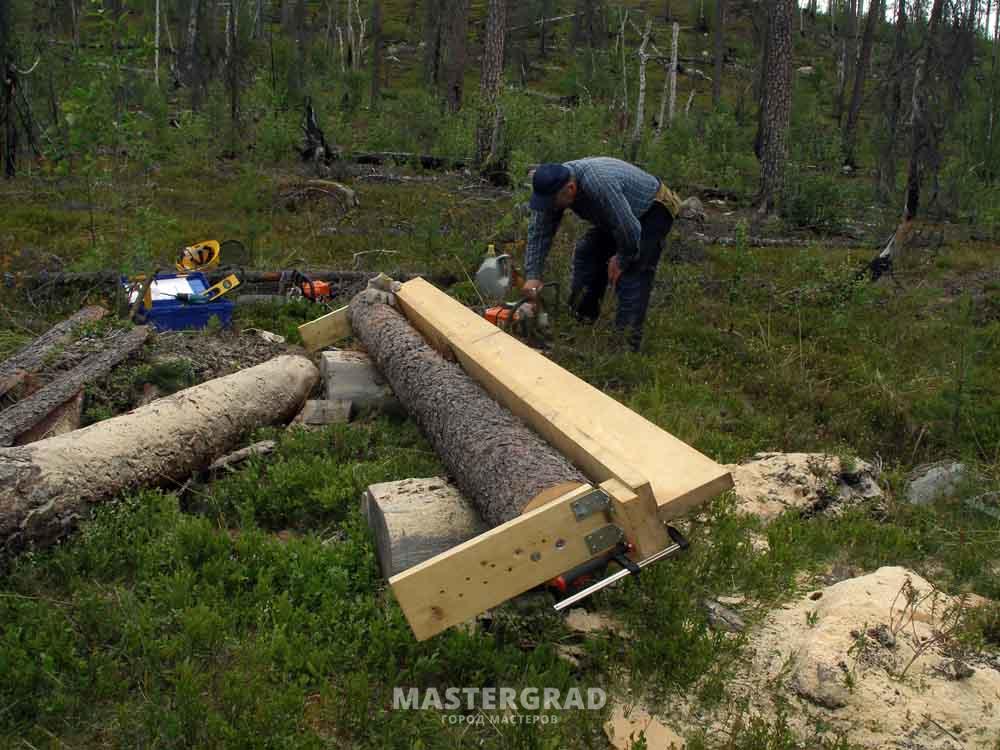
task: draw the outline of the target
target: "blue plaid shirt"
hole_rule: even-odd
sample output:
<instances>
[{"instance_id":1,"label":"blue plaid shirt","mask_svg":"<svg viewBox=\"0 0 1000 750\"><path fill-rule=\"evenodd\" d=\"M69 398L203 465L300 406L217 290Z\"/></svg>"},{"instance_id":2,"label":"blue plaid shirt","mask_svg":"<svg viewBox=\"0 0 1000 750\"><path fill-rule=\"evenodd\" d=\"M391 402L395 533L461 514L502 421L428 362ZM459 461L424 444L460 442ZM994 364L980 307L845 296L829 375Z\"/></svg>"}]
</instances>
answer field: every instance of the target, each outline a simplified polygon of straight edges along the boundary
<instances>
[{"instance_id":1,"label":"blue plaid shirt","mask_svg":"<svg viewBox=\"0 0 1000 750\"><path fill-rule=\"evenodd\" d=\"M658 178L629 163L611 157L592 157L564 163L572 172L578 186L578 191L571 210L583 219L612 233L619 253L624 259L632 258L638 253L641 234L640 217L648 210L657 194L660 182ZM529 225L525 259L525 274L528 279L540 279L545 260L563 216L563 211L544 212L533 211Z\"/></svg>"}]
</instances>

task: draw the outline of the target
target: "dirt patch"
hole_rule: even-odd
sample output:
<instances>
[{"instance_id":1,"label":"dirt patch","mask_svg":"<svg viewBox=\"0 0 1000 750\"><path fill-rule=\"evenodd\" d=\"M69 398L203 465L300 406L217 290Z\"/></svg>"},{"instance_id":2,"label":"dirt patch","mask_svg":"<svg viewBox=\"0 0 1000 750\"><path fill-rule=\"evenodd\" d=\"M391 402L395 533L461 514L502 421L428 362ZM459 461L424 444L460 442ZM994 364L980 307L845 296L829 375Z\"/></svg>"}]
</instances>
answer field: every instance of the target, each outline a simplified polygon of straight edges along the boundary
<instances>
[{"instance_id":1,"label":"dirt patch","mask_svg":"<svg viewBox=\"0 0 1000 750\"><path fill-rule=\"evenodd\" d=\"M149 361L154 363L180 359L187 360L191 365L198 382L223 376L261 363L281 354L299 349L281 342L269 341L256 332L239 332L224 331L218 334L196 331L164 331L155 336L149 349Z\"/></svg>"},{"instance_id":2,"label":"dirt patch","mask_svg":"<svg viewBox=\"0 0 1000 750\"><path fill-rule=\"evenodd\" d=\"M996 656L965 653L950 633L954 617L962 618L983 599L960 599L939 591L921 577L901 567L884 567L871 574L849 579L810 593L771 613L750 635L746 660L728 681L726 707L703 714L691 705L667 706L662 712L676 728L704 729L711 735L725 728L733 704L745 706L749 714L774 719L782 706L791 728L805 738L819 724L866 748L906 748L910 750L953 750L957 748L993 748L1000 731L1000 665Z\"/></svg>"}]
</instances>

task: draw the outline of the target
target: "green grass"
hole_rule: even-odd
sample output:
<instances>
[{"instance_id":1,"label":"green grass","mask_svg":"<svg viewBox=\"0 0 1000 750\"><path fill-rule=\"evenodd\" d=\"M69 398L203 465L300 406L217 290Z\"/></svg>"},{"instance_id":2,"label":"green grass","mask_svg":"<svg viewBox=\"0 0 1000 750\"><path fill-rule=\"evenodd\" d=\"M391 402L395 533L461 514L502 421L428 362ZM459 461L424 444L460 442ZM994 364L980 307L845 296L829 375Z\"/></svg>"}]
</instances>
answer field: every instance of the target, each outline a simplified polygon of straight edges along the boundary
<instances>
[{"instance_id":1,"label":"green grass","mask_svg":"<svg viewBox=\"0 0 1000 750\"><path fill-rule=\"evenodd\" d=\"M411 422L380 418L313 432L260 432L279 441L278 451L214 482L136 493L107 506L60 548L21 557L0 579L0 746L137 747L605 748L601 712L574 711L554 725L450 725L436 712L391 710L393 686L638 686L650 703L692 693L707 706L722 704L745 643L709 630L699 601L706 596L745 593L751 623L835 566L905 565L948 590L1000 598L1000 512L992 495L1000 478L1000 266L988 245L950 241L935 255L918 250L903 262L900 286L853 281L858 265L875 254L871 245L826 248L822 236L863 220L883 222L866 180L839 175L839 142L829 114L832 71L815 39L796 37L798 59L820 61L815 75L796 79L789 188L775 232L819 230L811 249L708 247L704 262L661 266L641 355L611 349L610 309L592 329L557 317L553 359L718 461L735 462L767 450L824 451L883 463L884 507L854 509L834 519L786 514L767 526L737 513L729 495L683 523L692 551L596 596L591 605L619 617L634 635L582 638L585 654L578 668L560 660L555 645L581 641L548 612L501 608L490 630L453 630L417 644L378 570L358 499L368 483L442 473L439 462ZM590 72L581 53L570 65L535 68L530 88L583 96L582 106L566 111L509 88L503 97L514 184L510 194L479 193L467 175L402 170L426 181L399 184L354 180L361 206L348 212L332 202L292 203L287 191L312 174L290 160L299 141L300 100L282 84L291 49L278 39L279 86L271 88L266 63L246 89L239 161L216 158L232 146L219 88L200 112L142 88L131 104L145 113L86 136L71 158L44 165L0 187L0 271L21 270L22 251L51 253L69 270L119 269L136 273L171 264L179 247L207 238L242 240L256 268L331 267L472 274L488 242L519 252L511 241L524 238L525 167L538 161L621 153L627 137L606 105L620 85L617 61L601 59ZM307 85L329 139L346 149L393 149L464 157L472 144L475 69L469 65L464 114L445 118L434 96L416 88L419 54L410 52L396 68L380 112L367 109L367 80L338 72L330 55L310 55ZM719 113L699 90L691 116L641 145L640 161L683 192L692 185L720 185L749 199L757 184L753 106L737 107L745 80L729 71ZM100 291L26 296L0 289L0 354L10 352L85 302L102 301ZM769 721L739 715L729 737L689 736L691 748L848 748L847 740L819 731L814 738L795 738L782 715ZM905 475L914 465L947 456L966 460L980 475L950 500L917 509L900 500ZM142 364L119 369L101 399L88 399L87 421L113 416L144 381L172 391L191 380L185 370ZM297 325L316 316L318 308L302 304L240 306L235 323L271 330L298 344ZM110 122L110 85L69 90L63 106ZM568 258L584 225L568 219L551 251L549 276L568 288ZM387 35L414 40L419 28L399 24L408 3L386 3ZM740 66L752 66L747 18L739 16L731 40ZM994 611L972 625L976 636L996 648L1000 631ZM662 69L651 65L646 112L658 110ZM711 41L685 29L681 54L697 55ZM750 215L736 215L727 231L743 237L759 232ZM989 220L990 190L979 190L968 211ZM469 304L476 301L465 281L448 291ZM866 169L874 162L873 146L863 139L858 152ZM696 79L681 77L677 102L684 104ZM181 127L166 128L157 115L169 112ZM673 8L688 24L694 7ZM670 36L658 21L658 45Z\"/></svg>"}]
</instances>

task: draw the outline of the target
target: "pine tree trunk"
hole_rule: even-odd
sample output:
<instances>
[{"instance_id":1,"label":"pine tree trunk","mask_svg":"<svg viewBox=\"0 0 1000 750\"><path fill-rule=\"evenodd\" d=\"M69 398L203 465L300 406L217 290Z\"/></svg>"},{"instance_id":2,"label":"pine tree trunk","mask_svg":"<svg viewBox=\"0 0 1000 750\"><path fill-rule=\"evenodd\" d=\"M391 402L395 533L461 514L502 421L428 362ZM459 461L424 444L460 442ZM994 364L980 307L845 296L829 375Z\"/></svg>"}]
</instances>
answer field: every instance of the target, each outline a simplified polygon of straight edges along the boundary
<instances>
[{"instance_id":1,"label":"pine tree trunk","mask_svg":"<svg viewBox=\"0 0 1000 750\"><path fill-rule=\"evenodd\" d=\"M725 48L724 41L725 0L716 0L714 38L714 70L712 88L712 99L714 108L718 108L721 102L721 95Z\"/></svg>"},{"instance_id":2,"label":"pine tree trunk","mask_svg":"<svg viewBox=\"0 0 1000 750\"><path fill-rule=\"evenodd\" d=\"M586 483L584 476L561 455L494 400L456 364L445 360L413 329L404 317L388 305L372 301L363 293L353 299L349 307L352 327L401 402L426 436L461 491L477 508L485 521L493 527L518 517L531 500L543 491L568 482Z\"/></svg>"},{"instance_id":3,"label":"pine tree trunk","mask_svg":"<svg viewBox=\"0 0 1000 750\"><path fill-rule=\"evenodd\" d=\"M904 222L912 221L916 217L919 207L921 172L923 158L929 139L927 116L925 109L926 98L925 81L928 71L932 69L937 41L937 31L942 16L943 0L934 0L927 32L924 53L915 71L912 101L912 142L903 217Z\"/></svg>"},{"instance_id":4,"label":"pine tree trunk","mask_svg":"<svg viewBox=\"0 0 1000 750\"><path fill-rule=\"evenodd\" d=\"M795 6L794 0L773 0L769 13L768 32L768 63L761 135L761 178L758 199L758 211L763 214L773 210L784 186L784 175L787 156L787 134L791 113L792 29Z\"/></svg>"},{"instance_id":5,"label":"pine tree trunk","mask_svg":"<svg viewBox=\"0 0 1000 750\"><path fill-rule=\"evenodd\" d=\"M424 37L424 52L423 63L425 84L434 89L439 82L441 73L443 9L444 0L425 0Z\"/></svg>"},{"instance_id":6,"label":"pine tree trunk","mask_svg":"<svg viewBox=\"0 0 1000 750\"><path fill-rule=\"evenodd\" d=\"M856 75L843 135L843 148L844 164L852 168L856 167L854 151L857 123L859 119L866 77L876 31L882 12L881 0L870 0L861 51L857 66Z\"/></svg>"},{"instance_id":7,"label":"pine tree trunk","mask_svg":"<svg viewBox=\"0 0 1000 750\"><path fill-rule=\"evenodd\" d=\"M449 112L455 113L460 110L463 102L465 69L467 54L467 44L469 0L448 0L447 33L447 60L445 68L445 98Z\"/></svg>"},{"instance_id":8,"label":"pine tree trunk","mask_svg":"<svg viewBox=\"0 0 1000 750\"><path fill-rule=\"evenodd\" d=\"M143 346L148 336L148 329L143 325L104 341L104 348L90 355L73 368L60 375L39 390L0 413L0 446L11 446L19 436L39 424L55 409L77 394L85 386L106 376L116 366Z\"/></svg>"},{"instance_id":9,"label":"pine tree trunk","mask_svg":"<svg viewBox=\"0 0 1000 750\"><path fill-rule=\"evenodd\" d=\"M494 132L496 128L498 109L498 101L502 88L504 52L506 32L506 0L489 0L482 62L480 88L480 106L476 134L475 166L481 170L490 166L490 162L499 155L491 153L493 143L497 142L500 136Z\"/></svg>"},{"instance_id":10,"label":"pine tree trunk","mask_svg":"<svg viewBox=\"0 0 1000 750\"><path fill-rule=\"evenodd\" d=\"M856 45L856 29L858 0L849 0L849 5L845 14L846 19L843 39L842 54L840 65L841 76L839 89L834 103L835 107L834 114L839 123L843 118L844 107L848 86L853 76L857 54Z\"/></svg>"},{"instance_id":11,"label":"pine tree trunk","mask_svg":"<svg viewBox=\"0 0 1000 750\"><path fill-rule=\"evenodd\" d=\"M895 192L896 182L896 163L899 117L902 105L902 83L904 72L904 62L906 55L906 0L897 0L897 11L895 23L895 38L894 49L889 73L890 79L888 95L884 97L886 131L879 157L879 196L884 201L889 201Z\"/></svg>"},{"instance_id":12,"label":"pine tree trunk","mask_svg":"<svg viewBox=\"0 0 1000 750\"><path fill-rule=\"evenodd\" d=\"M59 323L0 363L0 396L4 395L26 379L43 368L47 360L58 348L72 340L73 332L77 327L100 320L108 313L104 308L97 306L90 306L84 308L65 320Z\"/></svg>"}]
</instances>

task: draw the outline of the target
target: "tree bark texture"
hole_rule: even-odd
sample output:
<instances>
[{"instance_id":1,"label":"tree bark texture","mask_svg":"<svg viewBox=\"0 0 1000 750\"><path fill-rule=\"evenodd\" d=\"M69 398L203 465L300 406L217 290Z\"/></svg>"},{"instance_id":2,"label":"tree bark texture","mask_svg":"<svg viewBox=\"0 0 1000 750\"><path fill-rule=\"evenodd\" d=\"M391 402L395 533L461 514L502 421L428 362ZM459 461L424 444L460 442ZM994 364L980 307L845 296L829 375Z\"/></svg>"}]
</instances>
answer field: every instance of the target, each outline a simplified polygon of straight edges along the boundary
<instances>
[{"instance_id":1,"label":"tree bark texture","mask_svg":"<svg viewBox=\"0 0 1000 750\"><path fill-rule=\"evenodd\" d=\"M895 39L891 65L888 95L883 98L886 126L885 139L880 150L879 159L879 195L884 200L889 200L895 190L896 178L896 161L899 118L902 106L902 85L907 47L906 38L906 0L897 0L897 10L895 22Z\"/></svg>"},{"instance_id":2,"label":"tree bark texture","mask_svg":"<svg viewBox=\"0 0 1000 750\"><path fill-rule=\"evenodd\" d=\"M425 0L424 35L424 55L423 59L424 77L426 84L433 88L438 84L440 73L442 50L443 0Z\"/></svg>"},{"instance_id":3,"label":"tree bark texture","mask_svg":"<svg viewBox=\"0 0 1000 750\"><path fill-rule=\"evenodd\" d=\"M928 71L932 69L938 29L943 11L943 0L934 0L928 27L924 51L915 71L912 101L912 140L903 216L903 223L911 222L918 213L922 164L925 152L929 144L929 130L925 105L926 100L925 81Z\"/></svg>"},{"instance_id":4,"label":"tree bark texture","mask_svg":"<svg viewBox=\"0 0 1000 750\"><path fill-rule=\"evenodd\" d=\"M467 47L469 0L447 0L446 32L446 59L444 67L445 98L449 111L453 113L460 111L463 102L465 69L467 60Z\"/></svg>"},{"instance_id":5,"label":"tree bark texture","mask_svg":"<svg viewBox=\"0 0 1000 750\"><path fill-rule=\"evenodd\" d=\"M505 34L506 0L490 0L488 10L484 43L480 88L480 100L476 136L475 165L481 170L498 155L492 153L494 143L498 141L499 135L495 133L498 116L498 100L502 89Z\"/></svg>"},{"instance_id":6,"label":"tree bark texture","mask_svg":"<svg viewBox=\"0 0 1000 750\"><path fill-rule=\"evenodd\" d=\"M0 446L11 446L17 437L42 421L53 411L78 393L87 384L106 376L111 370L143 345L148 336L148 328L141 326L119 335L106 342L102 350L91 355L75 367L57 378L36 392L0 413Z\"/></svg>"},{"instance_id":7,"label":"tree bark texture","mask_svg":"<svg viewBox=\"0 0 1000 750\"><path fill-rule=\"evenodd\" d=\"M184 74L185 82L190 85L199 77L198 72L199 63L198 56L198 33L200 0L190 0L189 13L184 58Z\"/></svg>"},{"instance_id":8,"label":"tree bark texture","mask_svg":"<svg viewBox=\"0 0 1000 750\"><path fill-rule=\"evenodd\" d=\"M783 188L785 167L787 158L787 133L791 115L792 57L792 28L795 3L791 0L773 0L769 11L768 32L768 67L766 73L766 94L764 101L760 150L761 176L758 210L767 213L773 209Z\"/></svg>"},{"instance_id":9,"label":"tree bark texture","mask_svg":"<svg viewBox=\"0 0 1000 750\"><path fill-rule=\"evenodd\" d=\"M849 5L846 11L841 66L842 74L837 96L835 100L835 116L839 122L843 117L844 105L848 87L853 76L857 54L856 35L858 5L860 0L849 0Z\"/></svg>"},{"instance_id":10,"label":"tree bark texture","mask_svg":"<svg viewBox=\"0 0 1000 750\"><path fill-rule=\"evenodd\" d=\"M714 69L712 89L712 96L713 106L718 108L721 101L721 94L725 47L724 42L725 0L716 0L715 6L714 39Z\"/></svg>"},{"instance_id":11,"label":"tree bark texture","mask_svg":"<svg viewBox=\"0 0 1000 750\"><path fill-rule=\"evenodd\" d=\"M854 149L857 125L860 115L866 78L877 26L882 14L882 5L881 0L870 0L861 51L857 64L854 84L843 134L843 146L844 164L853 168L856 167Z\"/></svg>"},{"instance_id":12,"label":"tree bark texture","mask_svg":"<svg viewBox=\"0 0 1000 750\"><path fill-rule=\"evenodd\" d=\"M25 548L50 545L70 533L95 505L139 486L178 483L233 448L245 433L259 426L291 419L318 379L318 369L305 357L284 355L248 369L179 392L128 413L67 434L15 448L0 448L0 557L14 555Z\"/></svg>"},{"instance_id":13,"label":"tree bark texture","mask_svg":"<svg viewBox=\"0 0 1000 750\"><path fill-rule=\"evenodd\" d=\"M82 309L69 318L55 325L45 333L27 344L0 364L0 396L4 395L30 375L42 369L48 357L60 346L70 341L77 327L101 319L107 312L103 307L91 306Z\"/></svg>"},{"instance_id":14,"label":"tree bark texture","mask_svg":"<svg viewBox=\"0 0 1000 750\"><path fill-rule=\"evenodd\" d=\"M447 361L425 341L403 316L391 307L361 294L351 301L350 314L353 331L359 337L400 400L425 434L465 496L474 503L485 521L492 527L517 518L532 499L545 490L567 482L587 483L585 477L561 455L493 399L457 364Z\"/></svg>"}]
</instances>

